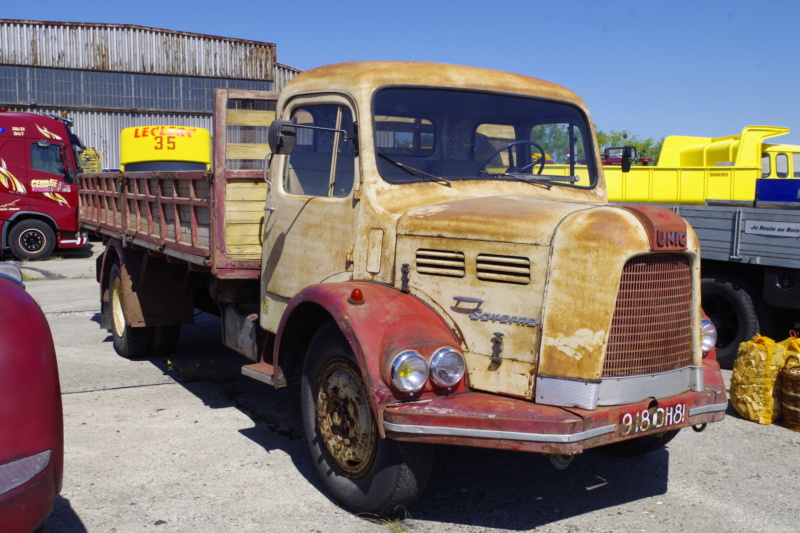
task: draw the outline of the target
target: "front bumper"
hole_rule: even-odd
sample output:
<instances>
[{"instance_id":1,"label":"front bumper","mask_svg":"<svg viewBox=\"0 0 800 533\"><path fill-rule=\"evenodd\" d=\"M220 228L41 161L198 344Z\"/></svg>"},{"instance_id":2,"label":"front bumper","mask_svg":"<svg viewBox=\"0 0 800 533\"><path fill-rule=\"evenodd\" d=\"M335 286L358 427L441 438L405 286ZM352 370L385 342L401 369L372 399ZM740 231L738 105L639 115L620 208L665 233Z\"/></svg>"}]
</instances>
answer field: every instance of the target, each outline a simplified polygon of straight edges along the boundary
<instances>
[{"instance_id":1,"label":"front bumper","mask_svg":"<svg viewBox=\"0 0 800 533\"><path fill-rule=\"evenodd\" d=\"M687 392L659 400L650 399L640 402L588 410L536 404L528 400L511 398L480 392L472 392L386 404L384 411L384 426L387 436L397 440L483 447L568 455L579 453L590 448L641 436L642 432L623 435L620 427L622 418L626 414L684 405L686 412L680 423L652 429L649 434L719 421L723 419L728 405L724 382L717 361L704 361L704 390L700 392Z\"/></svg>"},{"instance_id":2,"label":"front bumper","mask_svg":"<svg viewBox=\"0 0 800 533\"><path fill-rule=\"evenodd\" d=\"M84 232L64 232L59 234L58 243L58 248L78 248L85 247L88 243L88 235Z\"/></svg>"}]
</instances>

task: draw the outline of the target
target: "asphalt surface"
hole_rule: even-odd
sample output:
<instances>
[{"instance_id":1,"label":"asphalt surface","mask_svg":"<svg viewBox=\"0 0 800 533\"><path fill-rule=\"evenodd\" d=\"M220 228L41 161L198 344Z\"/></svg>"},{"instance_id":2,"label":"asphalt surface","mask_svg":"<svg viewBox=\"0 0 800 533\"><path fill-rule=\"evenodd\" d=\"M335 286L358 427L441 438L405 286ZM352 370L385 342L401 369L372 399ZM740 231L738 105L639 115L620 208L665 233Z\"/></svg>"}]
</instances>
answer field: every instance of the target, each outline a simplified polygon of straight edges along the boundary
<instances>
[{"instance_id":1,"label":"asphalt surface","mask_svg":"<svg viewBox=\"0 0 800 533\"><path fill-rule=\"evenodd\" d=\"M388 532L524 532L594 532L661 531L796 532L800 504L800 434L779 425L763 426L740 419L730 408L726 419L699 434L685 429L663 449L635 459L619 459L594 450L577 457L567 471L556 471L542 455L439 446L432 479L423 499L402 519L389 523L348 513L325 494L310 462L299 419L299 395L296 390L277 390L240 375L240 367L248 361L221 345L217 318L198 314L195 325L184 327L178 351L166 357L132 362L114 354L109 333L99 327L99 295L92 254L72 253L41 262L20 263L28 290L42 306L54 336L62 388L66 442L64 486L45 532Z\"/></svg>"}]
</instances>

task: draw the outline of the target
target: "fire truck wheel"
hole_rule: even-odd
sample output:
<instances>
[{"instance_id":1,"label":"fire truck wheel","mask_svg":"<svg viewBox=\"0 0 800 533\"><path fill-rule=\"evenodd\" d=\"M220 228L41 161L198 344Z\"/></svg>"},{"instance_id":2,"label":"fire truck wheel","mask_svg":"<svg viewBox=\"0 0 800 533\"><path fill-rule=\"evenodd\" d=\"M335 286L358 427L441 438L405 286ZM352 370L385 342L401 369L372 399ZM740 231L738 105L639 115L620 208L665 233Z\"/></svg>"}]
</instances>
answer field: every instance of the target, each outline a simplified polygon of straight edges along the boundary
<instances>
[{"instance_id":1,"label":"fire truck wheel","mask_svg":"<svg viewBox=\"0 0 800 533\"><path fill-rule=\"evenodd\" d=\"M54 231L50 225L43 221L34 219L28 219L17 223L11 230L9 236L10 240L9 244L12 253L18 260L38 260L45 259L50 256L55 248L56 240Z\"/></svg>"},{"instance_id":2,"label":"fire truck wheel","mask_svg":"<svg viewBox=\"0 0 800 533\"><path fill-rule=\"evenodd\" d=\"M304 428L312 459L323 484L333 497L354 512L383 516L403 510L417 500L427 484L433 466L433 446L397 442L380 436L365 386L350 346L334 323L328 322L313 337L305 360L301 384L301 403Z\"/></svg>"},{"instance_id":3,"label":"fire truck wheel","mask_svg":"<svg viewBox=\"0 0 800 533\"><path fill-rule=\"evenodd\" d=\"M633 457L652 452L663 447L668 443L679 433L680 429L651 435L647 435L640 437L603 446L600 449L608 454L620 457Z\"/></svg>"},{"instance_id":4,"label":"fire truck wheel","mask_svg":"<svg viewBox=\"0 0 800 533\"><path fill-rule=\"evenodd\" d=\"M702 303L703 309L715 325L718 335L716 346L716 356L722 368L732 368L737 355L739 343L750 340L756 334L771 335L775 323L771 312L763 302L758 294L747 282L731 276L717 275L707 275L702 278Z\"/></svg>"},{"instance_id":5,"label":"fire truck wheel","mask_svg":"<svg viewBox=\"0 0 800 533\"><path fill-rule=\"evenodd\" d=\"M139 327L135 328L127 325L124 314L123 290L121 272L119 265L115 263L112 267L110 274L108 292L110 301L111 319L111 329L114 349L120 356L130 359L142 357L149 353L154 327Z\"/></svg>"}]
</instances>

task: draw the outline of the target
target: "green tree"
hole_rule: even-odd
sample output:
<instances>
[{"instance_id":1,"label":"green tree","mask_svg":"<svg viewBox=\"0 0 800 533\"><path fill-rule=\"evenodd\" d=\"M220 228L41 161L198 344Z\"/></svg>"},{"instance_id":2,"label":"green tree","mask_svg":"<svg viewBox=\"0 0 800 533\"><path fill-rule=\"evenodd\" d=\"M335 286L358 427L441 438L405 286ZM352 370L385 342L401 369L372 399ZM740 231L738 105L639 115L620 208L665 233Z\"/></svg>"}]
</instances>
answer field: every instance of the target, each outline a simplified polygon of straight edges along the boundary
<instances>
[{"instance_id":1,"label":"green tree","mask_svg":"<svg viewBox=\"0 0 800 533\"><path fill-rule=\"evenodd\" d=\"M596 128L598 142L601 152L605 148L609 147L632 146L636 148L639 157L648 157L653 159L654 164L658 162L658 158L664 141L664 136L659 141L652 138L642 138L638 135L629 133L625 130L620 131L612 130L608 133Z\"/></svg>"}]
</instances>

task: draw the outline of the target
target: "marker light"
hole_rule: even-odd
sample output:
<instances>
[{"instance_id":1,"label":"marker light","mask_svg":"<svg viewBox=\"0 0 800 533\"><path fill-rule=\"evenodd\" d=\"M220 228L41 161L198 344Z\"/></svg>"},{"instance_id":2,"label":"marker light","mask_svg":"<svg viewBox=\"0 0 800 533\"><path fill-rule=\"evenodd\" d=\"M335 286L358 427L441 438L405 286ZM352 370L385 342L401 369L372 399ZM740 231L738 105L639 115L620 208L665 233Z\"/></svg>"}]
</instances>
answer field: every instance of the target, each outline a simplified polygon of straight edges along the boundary
<instances>
[{"instance_id":1,"label":"marker light","mask_svg":"<svg viewBox=\"0 0 800 533\"><path fill-rule=\"evenodd\" d=\"M364 303L364 298L363 294L361 290L355 287L348 298L348 302L354 305L360 305Z\"/></svg>"},{"instance_id":2,"label":"marker light","mask_svg":"<svg viewBox=\"0 0 800 533\"><path fill-rule=\"evenodd\" d=\"M392 362L390 375L393 386L402 392L409 393L413 393L419 391L425 384L427 380L429 371L427 361L418 352L411 350L406 350L397 355Z\"/></svg>"},{"instance_id":3,"label":"marker light","mask_svg":"<svg viewBox=\"0 0 800 533\"><path fill-rule=\"evenodd\" d=\"M717 330L713 323L710 319L704 318L702 321L702 333L703 335L701 345L703 353L708 353L715 345L717 341Z\"/></svg>"},{"instance_id":4,"label":"marker light","mask_svg":"<svg viewBox=\"0 0 800 533\"><path fill-rule=\"evenodd\" d=\"M439 387L450 388L456 385L463 377L465 370L465 365L464 360L460 352L450 347L444 347L437 350L433 355L431 359L430 370L430 377L432 382Z\"/></svg>"}]
</instances>

